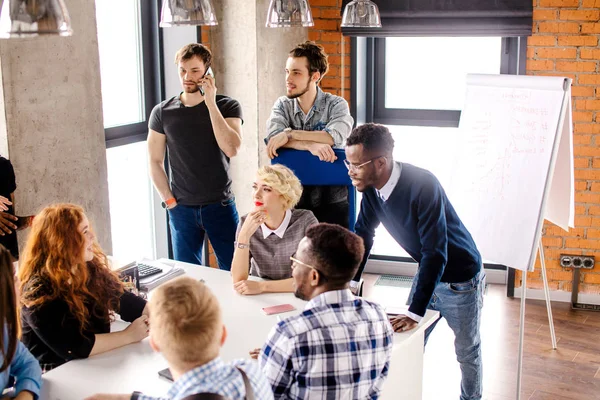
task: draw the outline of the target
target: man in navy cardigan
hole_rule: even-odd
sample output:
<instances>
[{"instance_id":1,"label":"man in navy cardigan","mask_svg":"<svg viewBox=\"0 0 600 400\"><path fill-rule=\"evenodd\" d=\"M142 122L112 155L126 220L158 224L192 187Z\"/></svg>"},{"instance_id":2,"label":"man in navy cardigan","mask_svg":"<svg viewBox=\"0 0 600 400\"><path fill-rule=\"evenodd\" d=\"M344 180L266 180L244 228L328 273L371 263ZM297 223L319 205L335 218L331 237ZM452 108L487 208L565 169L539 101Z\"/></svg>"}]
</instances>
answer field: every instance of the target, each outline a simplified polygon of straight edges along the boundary
<instances>
[{"instance_id":1,"label":"man in navy cardigan","mask_svg":"<svg viewBox=\"0 0 600 400\"><path fill-rule=\"evenodd\" d=\"M375 124L365 124L354 129L346 143L346 163L352 183L363 195L356 225L356 233L364 239L365 255L355 280L359 279L372 247L376 228L381 222L390 234L419 264L408 301L409 307L407 315L392 318L391 323L396 332L413 329L423 317L427 308L439 311L455 334L455 349L462 373L461 390L461 400L482 399L482 368L480 335L479 330L485 280L481 257L471 236L455 212L438 180L431 172L406 163L394 162L393 155L394 140L386 126ZM427 330L425 340L435 325L435 323Z\"/></svg>"}]
</instances>

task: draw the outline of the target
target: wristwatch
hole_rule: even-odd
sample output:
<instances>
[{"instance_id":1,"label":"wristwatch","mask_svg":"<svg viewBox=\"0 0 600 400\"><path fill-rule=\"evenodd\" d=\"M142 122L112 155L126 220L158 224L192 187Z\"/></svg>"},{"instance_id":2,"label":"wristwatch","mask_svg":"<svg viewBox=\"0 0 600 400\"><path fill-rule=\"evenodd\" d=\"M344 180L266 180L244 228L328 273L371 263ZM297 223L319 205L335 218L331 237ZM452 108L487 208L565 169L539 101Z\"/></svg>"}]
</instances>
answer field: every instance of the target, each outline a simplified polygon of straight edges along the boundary
<instances>
[{"instance_id":1,"label":"wristwatch","mask_svg":"<svg viewBox=\"0 0 600 400\"><path fill-rule=\"evenodd\" d=\"M162 208L166 209L177 201L176 200L175 198L170 198L166 200L161 202L161 204Z\"/></svg>"},{"instance_id":2,"label":"wristwatch","mask_svg":"<svg viewBox=\"0 0 600 400\"><path fill-rule=\"evenodd\" d=\"M239 248L240 249L244 249L249 248L249 244L237 242L235 242L235 247Z\"/></svg>"},{"instance_id":3,"label":"wristwatch","mask_svg":"<svg viewBox=\"0 0 600 400\"><path fill-rule=\"evenodd\" d=\"M288 140L292 140L292 130L294 130L290 127L288 127L284 129L283 132L285 132L288 139Z\"/></svg>"}]
</instances>

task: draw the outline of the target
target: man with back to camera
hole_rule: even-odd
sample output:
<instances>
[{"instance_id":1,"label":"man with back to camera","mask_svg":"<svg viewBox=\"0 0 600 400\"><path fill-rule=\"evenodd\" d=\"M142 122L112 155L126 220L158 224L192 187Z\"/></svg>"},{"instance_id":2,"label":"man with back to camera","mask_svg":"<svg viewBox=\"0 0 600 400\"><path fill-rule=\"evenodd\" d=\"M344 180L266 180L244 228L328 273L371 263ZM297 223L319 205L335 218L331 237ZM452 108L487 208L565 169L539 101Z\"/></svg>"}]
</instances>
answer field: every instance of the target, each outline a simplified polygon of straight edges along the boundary
<instances>
[{"instance_id":1,"label":"man with back to camera","mask_svg":"<svg viewBox=\"0 0 600 400\"><path fill-rule=\"evenodd\" d=\"M481 257L471 236L454 210L437 178L428 171L406 163L394 162L393 155L394 140L386 126L370 123L355 128L346 142L346 163L352 183L363 195L356 225L356 233L363 238L366 250L359 270L354 280L358 280L367 261L373 242L376 228L381 222L391 235L419 264L409 297L407 315L390 318L393 328L397 332L413 329L423 317L427 308L439 311L455 334L455 351L462 371L461 400L482 399L482 366L480 332L480 322L485 280ZM435 326L436 322L426 331L425 342Z\"/></svg>"},{"instance_id":2,"label":"man with back to camera","mask_svg":"<svg viewBox=\"0 0 600 400\"><path fill-rule=\"evenodd\" d=\"M250 352L253 358L260 356L260 366L272 387L275 399L299 400L304 399L377 399L388 376L393 343L393 331L382 306L352 295L348 284L356 272L363 257L364 247L360 237L339 225L320 223L309 228L292 258L292 279L296 297L308 301L302 313L284 319L272 328L264 347Z\"/></svg>"},{"instance_id":3,"label":"man with back to camera","mask_svg":"<svg viewBox=\"0 0 600 400\"><path fill-rule=\"evenodd\" d=\"M353 122L346 99L323 91L317 86L328 70L328 57L321 46L308 40L290 51L286 66L286 96L281 97L275 102L267 124L267 135L265 139L267 155L272 159L277 156L279 147L308 151L323 162L333 162L337 158L332 148L343 148L346 139L352 130ZM311 210L320 222L336 223L348 228L348 191L346 186L321 186L303 185L303 194L296 208Z\"/></svg>"},{"instance_id":4,"label":"man with back to camera","mask_svg":"<svg viewBox=\"0 0 600 400\"><path fill-rule=\"evenodd\" d=\"M163 201L162 206L168 210L174 258L179 261L201 264L204 235L207 234L214 249L220 269L230 270L238 216L229 176L230 158L236 155L241 145L242 127L242 112L240 104L232 98L216 94L215 81L209 70L212 59L211 51L201 44L192 43L183 47L176 54L175 62L178 66L183 92L155 106L149 120L148 146L150 163L150 174L155 187ZM170 183L164 168L165 151L168 151L171 174Z\"/></svg>"}]
</instances>

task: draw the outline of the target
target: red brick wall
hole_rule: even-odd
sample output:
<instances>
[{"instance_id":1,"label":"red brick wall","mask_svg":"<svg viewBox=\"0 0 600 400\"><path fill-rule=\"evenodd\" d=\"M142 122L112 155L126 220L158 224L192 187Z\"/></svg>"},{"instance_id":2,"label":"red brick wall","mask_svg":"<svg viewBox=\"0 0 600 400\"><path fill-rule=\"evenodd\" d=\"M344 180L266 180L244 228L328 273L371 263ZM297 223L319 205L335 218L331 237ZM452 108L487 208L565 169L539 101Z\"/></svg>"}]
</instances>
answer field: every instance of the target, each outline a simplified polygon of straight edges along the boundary
<instances>
[{"instance_id":1,"label":"red brick wall","mask_svg":"<svg viewBox=\"0 0 600 400\"><path fill-rule=\"evenodd\" d=\"M572 291L572 272L559 266L559 254L576 254L594 255L600 265L600 85L599 64L600 50L598 46L600 34L600 0L533 0L534 10L533 35L528 39L527 58L527 73L531 75L550 75L567 76L573 80L572 90L574 134L575 193L576 209L575 228L566 232L550 223L545 223L543 241L550 289ZM579 291L591 293L600 293L600 268L596 267L592 270L582 270L582 284ZM538 259L535 272L528 274L528 287L542 288ZM521 278L518 273L515 286L521 286Z\"/></svg>"},{"instance_id":2,"label":"red brick wall","mask_svg":"<svg viewBox=\"0 0 600 400\"><path fill-rule=\"evenodd\" d=\"M322 81L320 86L323 90L343 97L350 103L350 38L342 36L340 27L341 21L341 15L340 13L342 0L309 0L314 21L314 26L309 29L308 38L322 45L329 56L329 71Z\"/></svg>"}]
</instances>

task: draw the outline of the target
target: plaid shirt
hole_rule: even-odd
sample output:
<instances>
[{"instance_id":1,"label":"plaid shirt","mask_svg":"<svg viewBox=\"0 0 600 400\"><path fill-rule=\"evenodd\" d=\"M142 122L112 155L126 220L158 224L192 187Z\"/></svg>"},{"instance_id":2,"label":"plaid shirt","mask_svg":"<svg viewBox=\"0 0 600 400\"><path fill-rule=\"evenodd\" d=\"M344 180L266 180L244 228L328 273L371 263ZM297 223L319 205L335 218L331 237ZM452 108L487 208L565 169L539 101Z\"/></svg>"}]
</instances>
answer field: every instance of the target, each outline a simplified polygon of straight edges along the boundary
<instances>
[{"instance_id":1,"label":"plaid shirt","mask_svg":"<svg viewBox=\"0 0 600 400\"><path fill-rule=\"evenodd\" d=\"M219 394L233 400L243 400L246 395L244 382L241 374L236 367L243 369L247 376L251 384L256 399L265 400L273 399L273 394L267 382L255 362L248 360L236 360L230 363L224 363L219 357L210 362L187 372L178 379L171 387L166 398L160 398L142 395L137 396L137 400L156 400L160 399L179 400L191 395L201 393L214 393Z\"/></svg>"},{"instance_id":2,"label":"plaid shirt","mask_svg":"<svg viewBox=\"0 0 600 400\"><path fill-rule=\"evenodd\" d=\"M312 299L301 314L286 319L278 323L271 331L260 356L260 365L271 385L276 399L377 399L388 373L393 343L393 330L383 309L378 305L354 296L347 290L325 292Z\"/></svg>"}]
</instances>

